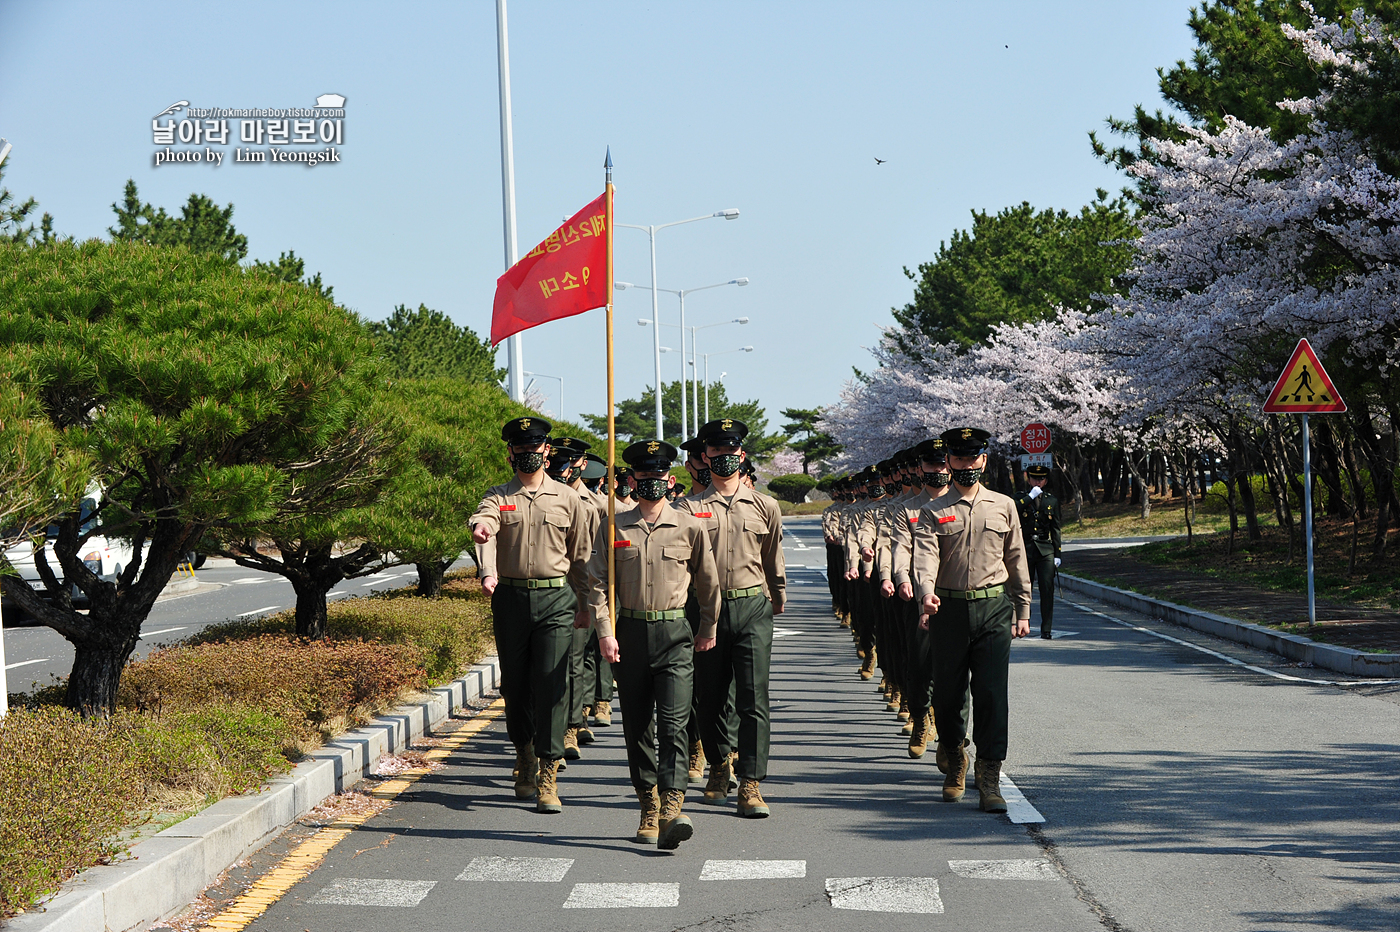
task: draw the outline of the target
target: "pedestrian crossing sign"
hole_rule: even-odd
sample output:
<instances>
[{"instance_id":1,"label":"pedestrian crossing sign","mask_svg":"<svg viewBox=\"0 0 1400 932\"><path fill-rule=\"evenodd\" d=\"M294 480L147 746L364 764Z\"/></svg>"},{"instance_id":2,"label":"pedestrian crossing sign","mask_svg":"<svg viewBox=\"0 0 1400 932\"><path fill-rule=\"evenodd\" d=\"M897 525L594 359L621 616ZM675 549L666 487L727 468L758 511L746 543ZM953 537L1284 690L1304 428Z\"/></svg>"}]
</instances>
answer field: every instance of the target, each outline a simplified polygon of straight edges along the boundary
<instances>
[{"instance_id":1,"label":"pedestrian crossing sign","mask_svg":"<svg viewBox=\"0 0 1400 932\"><path fill-rule=\"evenodd\" d=\"M1269 395L1264 407L1266 413L1290 414L1335 413L1345 412L1347 408L1324 369L1320 361L1306 339L1300 339L1290 359Z\"/></svg>"}]
</instances>

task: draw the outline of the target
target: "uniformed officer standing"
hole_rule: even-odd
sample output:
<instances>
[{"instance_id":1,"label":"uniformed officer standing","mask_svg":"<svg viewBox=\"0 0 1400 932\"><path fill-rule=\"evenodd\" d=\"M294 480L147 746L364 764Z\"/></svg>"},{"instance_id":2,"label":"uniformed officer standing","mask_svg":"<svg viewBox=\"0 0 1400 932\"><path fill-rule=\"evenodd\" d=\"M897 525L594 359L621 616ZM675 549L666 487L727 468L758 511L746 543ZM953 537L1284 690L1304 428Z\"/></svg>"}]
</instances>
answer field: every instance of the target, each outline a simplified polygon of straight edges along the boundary
<instances>
[{"instance_id":1,"label":"uniformed officer standing","mask_svg":"<svg viewBox=\"0 0 1400 932\"><path fill-rule=\"evenodd\" d=\"M641 806L641 820L635 840L671 850L693 835L693 825L682 809L687 782L687 732L694 678L694 654L713 648L721 600L717 573L705 525L685 511L670 506L666 494L676 481L668 473L677 451L671 445L655 440L631 444L622 455L635 472L638 507L616 514L615 542L607 540L606 527L601 528L589 567L591 588L590 605L604 657L614 664L619 681L624 733L631 778ZM607 606L608 548L614 552L617 605L616 631ZM693 635L685 616L684 604L692 584L702 620L699 636Z\"/></svg>"},{"instance_id":2,"label":"uniformed officer standing","mask_svg":"<svg viewBox=\"0 0 1400 932\"><path fill-rule=\"evenodd\" d=\"M575 617L587 618L584 600L588 591L586 564L590 555L590 508L573 489L546 476L544 467L551 424L537 417L524 417L506 423L501 430L516 477L508 483L490 488L471 520L483 589L492 599L493 627L502 670L501 693L506 706L507 731L517 754L515 792L518 799L535 797L537 812L554 813L562 811L556 784L569 716L569 653Z\"/></svg>"},{"instance_id":3,"label":"uniformed officer standing","mask_svg":"<svg viewBox=\"0 0 1400 932\"><path fill-rule=\"evenodd\" d=\"M921 623L930 629L934 664L933 702L939 733L939 753L949 761L942 794L944 802L956 802L963 797L969 759L964 746L965 728L959 715L970 678L977 755L976 780L983 811L1006 812L1006 804L999 792L1000 769L1007 753L1009 708L1008 681L1011 639L1029 634L1030 597L1029 574L1013 499L980 485L990 433L977 428L959 428L943 432L953 486L921 511L914 547L914 585L922 606Z\"/></svg>"},{"instance_id":4,"label":"uniformed officer standing","mask_svg":"<svg viewBox=\"0 0 1400 932\"><path fill-rule=\"evenodd\" d=\"M775 500L744 485L739 471L746 455L741 446L749 428L735 419L719 419L703 424L697 436L703 444L712 479L710 488L701 496L682 499L679 505L707 525L723 592L715 650L697 657L697 683L700 690L701 736L712 768L704 802L722 805L727 798L730 772L729 756L721 749L724 727L724 701L733 682L739 727L737 734L738 814L750 818L768 817L771 809L760 794L759 783L766 777L771 729L769 683L774 616L784 611L786 586L780 509Z\"/></svg>"},{"instance_id":5,"label":"uniformed officer standing","mask_svg":"<svg viewBox=\"0 0 1400 932\"><path fill-rule=\"evenodd\" d=\"M1050 473L1049 466L1033 465L1026 469L1027 491L1018 494L1016 500L1026 552L1030 564L1032 577L1038 584L1041 617L1040 634L1043 639L1051 639L1054 602L1054 585L1056 570L1061 564L1062 543L1061 534L1061 512L1059 500L1046 490Z\"/></svg>"}]
</instances>

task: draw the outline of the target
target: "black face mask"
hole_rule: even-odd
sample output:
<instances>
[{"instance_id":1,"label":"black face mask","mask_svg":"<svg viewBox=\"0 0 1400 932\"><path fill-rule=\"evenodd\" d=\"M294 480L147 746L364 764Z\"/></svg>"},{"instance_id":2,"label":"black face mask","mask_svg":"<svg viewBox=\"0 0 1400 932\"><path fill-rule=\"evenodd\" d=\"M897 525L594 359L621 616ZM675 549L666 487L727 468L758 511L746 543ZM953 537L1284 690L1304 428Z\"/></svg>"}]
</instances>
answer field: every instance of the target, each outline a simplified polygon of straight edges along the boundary
<instances>
[{"instance_id":1,"label":"black face mask","mask_svg":"<svg viewBox=\"0 0 1400 932\"><path fill-rule=\"evenodd\" d=\"M665 478L645 478L637 480L637 494L640 499L652 502L658 501L667 496L670 486Z\"/></svg>"},{"instance_id":2,"label":"black face mask","mask_svg":"<svg viewBox=\"0 0 1400 932\"><path fill-rule=\"evenodd\" d=\"M883 496L886 492L882 484L873 484L868 487L868 494L870 498L877 499Z\"/></svg>"},{"instance_id":3,"label":"black face mask","mask_svg":"<svg viewBox=\"0 0 1400 932\"><path fill-rule=\"evenodd\" d=\"M711 471L710 467L698 466L692 461L691 466L695 471L694 479L695 483L701 486L709 486L711 483Z\"/></svg>"},{"instance_id":4,"label":"black face mask","mask_svg":"<svg viewBox=\"0 0 1400 932\"><path fill-rule=\"evenodd\" d=\"M925 485L934 488L942 488L947 486L950 481L950 476L946 469L934 472L923 471L923 480Z\"/></svg>"},{"instance_id":5,"label":"black face mask","mask_svg":"<svg viewBox=\"0 0 1400 932\"><path fill-rule=\"evenodd\" d=\"M960 486L967 488L977 484L984 473L982 468L974 468L972 469L959 469L951 471L952 480Z\"/></svg>"},{"instance_id":6,"label":"black face mask","mask_svg":"<svg viewBox=\"0 0 1400 932\"><path fill-rule=\"evenodd\" d=\"M514 453L510 458L511 466L519 473L529 475L540 470L544 462L544 454L540 452Z\"/></svg>"},{"instance_id":7,"label":"black face mask","mask_svg":"<svg viewBox=\"0 0 1400 932\"><path fill-rule=\"evenodd\" d=\"M733 475L741 468L742 460L740 454L723 454L710 457L710 470L714 476L725 478Z\"/></svg>"}]
</instances>

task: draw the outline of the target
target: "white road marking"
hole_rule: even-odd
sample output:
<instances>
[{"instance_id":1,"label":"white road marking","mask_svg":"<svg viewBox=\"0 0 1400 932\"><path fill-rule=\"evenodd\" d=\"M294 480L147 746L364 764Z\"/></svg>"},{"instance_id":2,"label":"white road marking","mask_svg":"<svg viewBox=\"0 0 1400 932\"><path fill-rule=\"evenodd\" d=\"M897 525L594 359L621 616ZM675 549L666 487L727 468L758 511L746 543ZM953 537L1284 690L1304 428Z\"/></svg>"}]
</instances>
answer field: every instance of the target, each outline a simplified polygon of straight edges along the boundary
<instances>
[{"instance_id":1,"label":"white road marking","mask_svg":"<svg viewBox=\"0 0 1400 932\"><path fill-rule=\"evenodd\" d=\"M940 914L944 911L937 880L933 878L905 877L858 877L854 878L830 878L825 881L825 890L833 908L867 911L926 914Z\"/></svg>"},{"instance_id":2,"label":"white road marking","mask_svg":"<svg viewBox=\"0 0 1400 932\"><path fill-rule=\"evenodd\" d=\"M149 632L145 632L140 635L138 639L144 639L181 630L185 630L188 626L178 626Z\"/></svg>"},{"instance_id":3,"label":"white road marking","mask_svg":"<svg viewBox=\"0 0 1400 932\"><path fill-rule=\"evenodd\" d=\"M365 577L365 581L359 584L366 587L377 585L377 584L398 579L407 574L376 574L375 576Z\"/></svg>"},{"instance_id":4,"label":"white road marking","mask_svg":"<svg viewBox=\"0 0 1400 932\"><path fill-rule=\"evenodd\" d=\"M579 883L574 886L562 908L644 908L677 907L679 903L679 883Z\"/></svg>"},{"instance_id":5,"label":"white road marking","mask_svg":"<svg viewBox=\"0 0 1400 932\"><path fill-rule=\"evenodd\" d=\"M41 658L39 659L30 660L8 664L3 668L7 671L13 669L29 665L47 662L50 658Z\"/></svg>"},{"instance_id":6,"label":"white road marking","mask_svg":"<svg viewBox=\"0 0 1400 932\"><path fill-rule=\"evenodd\" d=\"M236 617L242 618L260 614L269 611L275 610L280 607L276 605L272 605L238 614Z\"/></svg>"},{"instance_id":7,"label":"white road marking","mask_svg":"<svg viewBox=\"0 0 1400 932\"><path fill-rule=\"evenodd\" d=\"M326 905L398 907L416 907L435 886L436 881L420 881L377 879L337 879L307 901L313 905Z\"/></svg>"},{"instance_id":8,"label":"white road marking","mask_svg":"<svg viewBox=\"0 0 1400 932\"><path fill-rule=\"evenodd\" d=\"M1048 881L1058 880L1059 877L1047 858L1032 859L968 860L948 860L949 868L962 877L972 879Z\"/></svg>"},{"instance_id":9,"label":"white road marking","mask_svg":"<svg viewBox=\"0 0 1400 932\"><path fill-rule=\"evenodd\" d=\"M574 863L574 859L565 858L509 857L478 857L473 859L456 879L460 881L539 882L549 883L562 881Z\"/></svg>"},{"instance_id":10,"label":"white road marking","mask_svg":"<svg viewBox=\"0 0 1400 932\"><path fill-rule=\"evenodd\" d=\"M334 596L345 595L349 594L347 590L336 590L328 593L327 596L328 598Z\"/></svg>"},{"instance_id":11,"label":"white road marking","mask_svg":"<svg viewBox=\"0 0 1400 932\"><path fill-rule=\"evenodd\" d=\"M806 874L806 860L705 860L699 880L704 881L776 879L804 878Z\"/></svg>"},{"instance_id":12,"label":"white road marking","mask_svg":"<svg viewBox=\"0 0 1400 932\"><path fill-rule=\"evenodd\" d=\"M1006 801L1008 809L1007 814L1010 821L1016 824L1043 823L1046 819L1025 797L1009 776L1007 772L1003 770L1000 774L999 787L1001 794Z\"/></svg>"},{"instance_id":13,"label":"white road marking","mask_svg":"<svg viewBox=\"0 0 1400 932\"><path fill-rule=\"evenodd\" d=\"M264 577L245 577L237 579L231 581L231 584L246 585L258 584L270 581L270 577L262 576Z\"/></svg>"},{"instance_id":14,"label":"white road marking","mask_svg":"<svg viewBox=\"0 0 1400 932\"><path fill-rule=\"evenodd\" d=\"M1332 681L1297 677L1249 664L1242 660L1208 648L1152 630L1092 609L1068 599L1062 599L1067 603L1086 613L1100 617L1127 628L1201 652L1236 666L1282 680L1312 685L1322 685L1344 687L1400 684L1400 679L1362 679L1350 681Z\"/></svg>"},{"instance_id":15,"label":"white road marking","mask_svg":"<svg viewBox=\"0 0 1400 932\"><path fill-rule=\"evenodd\" d=\"M801 635L806 633L804 631L796 629L774 628L773 637L775 639L784 637Z\"/></svg>"}]
</instances>

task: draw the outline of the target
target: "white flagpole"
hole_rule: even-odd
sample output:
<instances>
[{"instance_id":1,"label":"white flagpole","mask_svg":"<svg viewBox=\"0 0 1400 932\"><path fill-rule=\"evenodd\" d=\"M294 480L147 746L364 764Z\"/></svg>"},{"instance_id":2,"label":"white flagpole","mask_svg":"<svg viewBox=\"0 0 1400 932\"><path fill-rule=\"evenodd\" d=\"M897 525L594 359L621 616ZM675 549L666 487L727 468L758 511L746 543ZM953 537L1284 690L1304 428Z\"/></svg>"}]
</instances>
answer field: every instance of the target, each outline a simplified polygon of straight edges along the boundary
<instances>
[{"instance_id":1,"label":"white flagpole","mask_svg":"<svg viewBox=\"0 0 1400 932\"><path fill-rule=\"evenodd\" d=\"M513 153L513 133L512 129L506 5L506 0L496 0L497 18L503 200L503 224L505 259L505 269L511 268L518 261ZM508 373L507 382L508 395L513 401L522 402L524 398L522 337L518 333L506 339Z\"/></svg>"}]
</instances>

